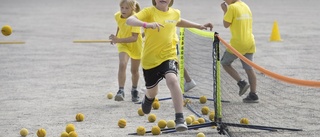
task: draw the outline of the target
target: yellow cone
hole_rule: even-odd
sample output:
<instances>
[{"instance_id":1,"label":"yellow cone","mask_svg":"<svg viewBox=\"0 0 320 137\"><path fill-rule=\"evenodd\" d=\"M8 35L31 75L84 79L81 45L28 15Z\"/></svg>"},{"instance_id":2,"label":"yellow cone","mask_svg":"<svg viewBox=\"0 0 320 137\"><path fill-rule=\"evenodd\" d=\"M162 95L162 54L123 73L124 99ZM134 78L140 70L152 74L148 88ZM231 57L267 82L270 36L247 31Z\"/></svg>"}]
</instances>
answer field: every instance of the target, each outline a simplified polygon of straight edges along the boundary
<instances>
[{"instance_id":1,"label":"yellow cone","mask_svg":"<svg viewBox=\"0 0 320 137\"><path fill-rule=\"evenodd\" d=\"M274 21L274 22L271 35L270 37L270 41L282 41L281 36L280 38L280 33L278 28L278 24L277 21Z\"/></svg>"}]
</instances>

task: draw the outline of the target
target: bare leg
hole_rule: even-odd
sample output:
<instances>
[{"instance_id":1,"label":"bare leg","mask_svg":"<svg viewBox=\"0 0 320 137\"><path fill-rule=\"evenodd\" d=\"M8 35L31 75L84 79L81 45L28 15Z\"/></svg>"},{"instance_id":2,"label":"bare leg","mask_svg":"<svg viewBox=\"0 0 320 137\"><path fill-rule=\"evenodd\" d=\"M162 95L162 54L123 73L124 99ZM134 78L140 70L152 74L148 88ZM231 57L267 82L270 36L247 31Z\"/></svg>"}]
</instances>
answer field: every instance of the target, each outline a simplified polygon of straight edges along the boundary
<instances>
[{"instance_id":1,"label":"bare leg","mask_svg":"<svg viewBox=\"0 0 320 137\"><path fill-rule=\"evenodd\" d=\"M152 99L155 98L158 93L158 85L156 85L156 86L150 89L147 89L146 94L144 95L146 95L148 99Z\"/></svg>"},{"instance_id":2,"label":"bare leg","mask_svg":"<svg viewBox=\"0 0 320 137\"><path fill-rule=\"evenodd\" d=\"M177 76L173 73L169 73L165 75L166 79L166 83L170 91L173 103L175 110L176 113L182 113L183 111L183 98L181 90L179 84Z\"/></svg>"},{"instance_id":3,"label":"bare leg","mask_svg":"<svg viewBox=\"0 0 320 137\"><path fill-rule=\"evenodd\" d=\"M124 87L126 79L126 70L128 62L129 56L126 54L128 53L122 52L120 53L119 54L119 62L118 77L118 83L119 87Z\"/></svg>"},{"instance_id":4,"label":"bare leg","mask_svg":"<svg viewBox=\"0 0 320 137\"><path fill-rule=\"evenodd\" d=\"M132 85L133 87L137 87L139 79L139 72L140 60L132 59L131 60L131 66L132 80Z\"/></svg>"},{"instance_id":5,"label":"bare leg","mask_svg":"<svg viewBox=\"0 0 320 137\"><path fill-rule=\"evenodd\" d=\"M256 77L255 73L253 69L248 69L250 70L245 70L248 76L248 78L250 86L251 93L256 93Z\"/></svg>"},{"instance_id":6,"label":"bare leg","mask_svg":"<svg viewBox=\"0 0 320 137\"><path fill-rule=\"evenodd\" d=\"M242 79L241 78L237 71L230 65L223 65L224 70L234 79L238 82Z\"/></svg>"}]
</instances>

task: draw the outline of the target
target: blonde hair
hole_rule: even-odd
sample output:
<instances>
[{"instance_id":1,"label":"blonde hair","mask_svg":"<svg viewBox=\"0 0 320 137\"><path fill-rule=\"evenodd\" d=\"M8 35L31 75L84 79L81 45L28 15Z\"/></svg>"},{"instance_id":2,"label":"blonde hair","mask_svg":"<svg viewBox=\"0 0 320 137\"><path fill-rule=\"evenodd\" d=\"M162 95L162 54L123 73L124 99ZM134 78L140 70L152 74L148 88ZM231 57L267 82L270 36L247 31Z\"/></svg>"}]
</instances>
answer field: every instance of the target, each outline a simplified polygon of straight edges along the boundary
<instances>
[{"instance_id":1,"label":"blonde hair","mask_svg":"<svg viewBox=\"0 0 320 137\"><path fill-rule=\"evenodd\" d=\"M171 1L168 6L171 7L173 4L174 0L171 0ZM152 0L153 7L154 6L156 6L156 4L155 0Z\"/></svg>"},{"instance_id":2,"label":"blonde hair","mask_svg":"<svg viewBox=\"0 0 320 137\"><path fill-rule=\"evenodd\" d=\"M136 13L140 11L140 8L139 3L135 0L121 0L120 2L120 6L124 3L128 4L133 10L135 13L136 11Z\"/></svg>"}]
</instances>

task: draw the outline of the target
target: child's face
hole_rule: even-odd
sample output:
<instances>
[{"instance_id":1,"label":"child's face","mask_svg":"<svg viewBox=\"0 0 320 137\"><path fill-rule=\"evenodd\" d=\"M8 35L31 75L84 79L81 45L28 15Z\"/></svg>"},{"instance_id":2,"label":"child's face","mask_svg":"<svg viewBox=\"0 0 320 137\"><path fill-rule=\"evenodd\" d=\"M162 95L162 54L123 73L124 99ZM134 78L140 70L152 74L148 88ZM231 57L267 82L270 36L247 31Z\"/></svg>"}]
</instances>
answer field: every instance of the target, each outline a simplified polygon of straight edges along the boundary
<instances>
[{"instance_id":1,"label":"child's face","mask_svg":"<svg viewBox=\"0 0 320 137\"><path fill-rule=\"evenodd\" d=\"M229 5L235 2L237 0L223 0Z\"/></svg>"},{"instance_id":2,"label":"child's face","mask_svg":"<svg viewBox=\"0 0 320 137\"><path fill-rule=\"evenodd\" d=\"M127 3L123 3L120 5L121 13L121 14L123 18L127 18L132 15L133 11L133 10Z\"/></svg>"},{"instance_id":3,"label":"child's face","mask_svg":"<svg viewBox=\"0 0 320 137\"><path fill-rule=\"evenodd\" d=\"M155 0L156 4L156 6L165 7L169 7L169 3L170 5L171 0Z\"/></svg>"}]
</instances>

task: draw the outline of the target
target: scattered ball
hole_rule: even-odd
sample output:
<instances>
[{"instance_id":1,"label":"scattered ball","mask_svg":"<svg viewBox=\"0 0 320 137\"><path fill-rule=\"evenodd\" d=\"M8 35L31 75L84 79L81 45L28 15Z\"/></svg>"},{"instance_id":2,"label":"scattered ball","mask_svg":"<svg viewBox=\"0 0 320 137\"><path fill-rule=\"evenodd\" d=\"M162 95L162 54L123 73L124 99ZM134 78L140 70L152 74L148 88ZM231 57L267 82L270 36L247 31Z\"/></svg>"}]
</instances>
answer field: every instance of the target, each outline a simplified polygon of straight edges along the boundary
<instances>
[{"instance_id":1,"label":"scattered ball","mask_svg":"<svg viewBox=\"0 0 320 137\"><path fill-rule=\"evenodd\" d=\"M107 94L107 98L110 99L114 98L113 97L113 92L112 94L111 92Z\"/></svg>"},{"instance_id":2,"label":"scattered ball","mask_svg":"<svg viewBox=\"0 0 320 137\"><path fill-rule=\"evenodd\" d=\"M142 126L139 126L136 131L138 135L144 135L146 133L146 129Z\"/></svg>"},{"instance_id":3,"label":"scattered ball","mask_svg":"<svg viewBox=\"0 0 320 137\"><path fill-rule=\"evenodd\" d=\"M148 121L151 122L155 122L156 120L156 115L154 114L150 114L148 117Z\"/></svg>"},{"instance_id":4,"label":"scattered ball","mask_svg":"<svg viewBox=\"0 0 320 137\"><path fill-rule=\"evenodd\" d=\"M39 137L45 137L46 135L46 130L42 128L40 128L39 130L38 128L37 135Z\"/></svg>"},{"instance_id":5,"label":"scattered ball","mask_svg":"<svg viewBox=\"0 0 320 137\"><path fill-rule=\"evenodd\" d=\"M78 137L78 133L77 135L76 131L72 131L70 132L68 137Z\"/></svg>"},{"instance_id":6,"label":"scattered ball","mask_svg":"<svg viewBox=\"0 0 320 137\"><path fill-rule=\"evenodd\" d=\"M76 116L76 121L80 122L84 120L85 117L84 114L80 113L79 112Z\"/></svg>"},{"instance_id":7,"label":"scattered ball","mask_svg":"<svg viewBox=\"0 0 320 137\"><path fill-rule=\"evenodd\" d=\"M154 102L158 102L160 100L156 97L154 101Z\"/></svg>"},{"instance_id":8,"label":"scattered ball","mask_svg":"<svg viewBox=\"0 0 320 137\"><path fill-rule=\"evenodd\" d=\"M4 36L8 36L11 35L12 31L12 30L11 26L7 25L4 25L1 30L1 31Z\"/></svg>"},{"instance_id":9,"label":"scattered ball","mask_svg":"<svg viewBox=\"0 0 320 137\"><path fill-rule=\"evenodd\" d=\"M207 101L207 97L205 96L201 96L199 99L199 100L201 104L205 104Z\"/></svg>"},{"instance_id":10,"label":"scattered ball","mask_svg":"<svg viewBox=\"0 0 320 137\"><path fill-rule=\"evenodd\" d=\"M61 133L60 137L69 137L69 134L65 131Z\"/></svg>"},{"instance_id":11,"label":"scattered ball","mask_svg":"<svg viewBox=\"0 0 320 137\"><path fill-rule=\"evenodd\" d=\"M168 120L167 123L167 127L170 128L174 128L175 126L176 125L174 120Z\"/></svg>"},{"instance_id":12,"label":"scattered ball","mask_svg":"<svg viewBox=\"0 0 320 137\"><path fill-rule=\"evenodd\" d=\"M200 122L196 120L192 122L192 125L196 125L200 124ZM196 130L198 130L198 128L193 129Z\"/></svg>"},{"instance_id":13,"label":"scattered ball","mask_svg":"<svg viewBox=\"0 0 320 137\"><path fill-rule=\"evenodd\" d=\"M66 132L69 133L73 131L75 131L75 126L72 124L67 124L66 128Z\"/></svg>"},{"instance_id":14,"label":"scattered ball","mask_svg":"<svg viewBox=\"0 0 320 137\"><path fill-rule=\"evenodd\" d=\"M215 113L216 112L212 111L209 113L209 119L212 121L214 121Z\"/></svg>"},{"instance_id":15,"label":"scattered ball","mask_svg":"<svg viewBox=\"0 0 320 137\"><path fill-rule=\"evenodd\" d=\"M205 137L205 134L201 132L200 131L197 135L197 137Z\"/></svg>"},{"instance_id":16,"label":"scattered ball","mask_svg":"<svg viewBox=\"0 0 320 137\"><path fill-rule=\"evenodd\" d=\"M192 118L189 116L185 118L185 120L188 126L189 125L192 123Z\"/></svg>"},{"instance_id":17,"label":"scattered ball","mask_svg":"<svg viewBox=\"0 0 320 137\"><path fill-rule=\"evenodd\" d=\"M158 109L160 108L160 104L159 101L154 101L152 104L153 109L157 110Z\"/></svg>"},{"instance_id":18,"label":"scattered ball","mask_svg":"<svg viewBox=\"0 0 320 137\"><path fill-rule=\"evenodd\" d=\"M207 115L208 114L210 110L208 106L203 106L201 110L201 111L203 115Z\"/></svg>"},{"instance_id":19,"label":"scattered ball","mask_svg":"<svg viewBox=\"0 0 320 137\"><path fill-rule=\"evenodd\" d=\"M145 115L143 111L142 112L142 108L139 108L138 111L139 116L144 116Z\"/></svg>"},{"instance_id":20,"label":"scattered ball","mask_svg":"<svg viewBox=\"0 0 320 137\"><path fill-rule=\"evenodd\" d=\"M167 122L164 120L160 120L158 123L158 127L161 128L161 129L166 127L167 126Z\"/></svg>"},{"instance_id":21,"label":"scattered ball","mask_svg":"<svg viewBox=\"0 0 320 137\"><path fill-rule=\"evenodd\" d=\"M203 118L198 118L198 120L197 121L201 124L205 123L205 119Z\"/></svg>"},{"instance_id":22,"label":"scattered ball","mask_svg":"<svg viewBox=\"0 0 320 137\"><path fill-rule=\"evenodd\" d=\"M194 115L190 115L188 116L192 118L192 122L195 121L195 116Z\"/></svg>"},{"instance_id":23,"label":"scattered ball","mask_svg":"<svg viewBox=\"0 0 320 137\"><path fill-rule=\"evenodd\" d=\"M151 133L154 135L158 135L162 132L161 131L160 127L156 126L153 126L151 130Z\"/></svg>"},{"instance_id":24,"label":"scattered ball","mask_svg":"<svg viewBox=\"0 0 320 137\"><path fill-rule=\"evenodd\" d=\"M26 128L22 128L20 131L20 135L24 137L28 135L29 132L28 131Z\"/></svg>"},{"instance_id":25,"label":"scattered ball","mask_svg":"<svg viewBox=\"0 0 320 137\"><path fill-rule=\"evenodd\" d=\"M121 119L118 121L118 125L120 128L124 128L126 125L126 120L125 119Z\"/></svg>"},{"instance_id":26,"label":"scattered ball","mask_svg":"<svg viewBox=\"0 0 320 137\"><path fill-rule=\"evenodd\" d=\"M249 120L246 118L241 118L240 123L241 124L249 125L247 124L249 124Z\"/></svg>"}]
</instances>

